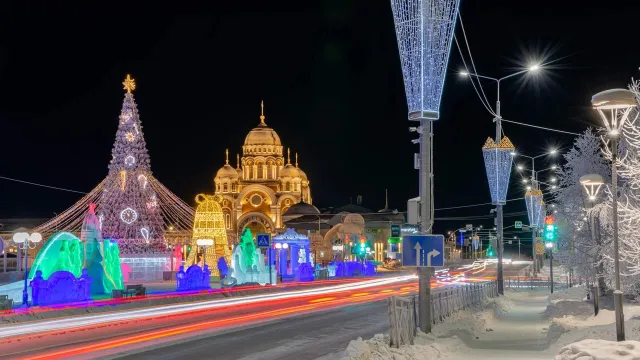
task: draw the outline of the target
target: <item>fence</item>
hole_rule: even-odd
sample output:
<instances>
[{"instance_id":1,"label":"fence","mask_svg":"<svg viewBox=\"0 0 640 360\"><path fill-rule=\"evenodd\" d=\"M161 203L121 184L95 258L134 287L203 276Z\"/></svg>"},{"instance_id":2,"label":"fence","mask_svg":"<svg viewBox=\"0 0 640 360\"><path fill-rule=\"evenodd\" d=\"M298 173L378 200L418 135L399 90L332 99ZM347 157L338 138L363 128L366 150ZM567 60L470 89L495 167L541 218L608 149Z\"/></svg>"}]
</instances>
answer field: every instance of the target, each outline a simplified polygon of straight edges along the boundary
<instances>
[{"instance_id":1,"label":"fence","mask_svg":"<svg viewBox=\"0 0 640 360\"><path fill-rule=\"evenodd\" d=\"M472 306L481 303L484 298L497 296L497 283L493 281L475 284L470 284L458 287L436 291L431 294L431 317L434 324L443 321L455 312ZM399 297L393 296L388 299L388 311L390 327L390 346L397 346L408 344L412 345L418 323L418 295Z\"/></svg>"},{"instance_id":2,"label":"fence","mask_svg":"<svg viewBox=\"0 0 640 360\"><path fill-rule=\"evenodd\" d=\"M547 288L551 287L551 279L538 278L518 277L516 278L504 278L504 285L506 289L524 289ZM555 289L563 289L569 287L569 276L561 276L555 277L554 275L554 281L553 281Z\"/></svg>"}]
</instances>

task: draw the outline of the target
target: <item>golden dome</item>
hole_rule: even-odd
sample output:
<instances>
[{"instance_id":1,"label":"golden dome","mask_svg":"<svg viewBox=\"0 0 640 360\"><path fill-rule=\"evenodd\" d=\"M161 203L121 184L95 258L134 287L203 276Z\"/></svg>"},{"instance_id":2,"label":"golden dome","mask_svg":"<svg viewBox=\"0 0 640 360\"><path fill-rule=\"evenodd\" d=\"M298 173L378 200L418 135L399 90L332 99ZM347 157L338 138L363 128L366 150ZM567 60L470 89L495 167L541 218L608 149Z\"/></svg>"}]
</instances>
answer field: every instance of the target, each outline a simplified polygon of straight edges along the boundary
<instances>
[{"instance_id":1,"label":"golden dome","mask_svg":"<svg viewBox=\"0 0 640 360\"><path fill-rule=\"evenodd\" d=\"M233 180L237 180L238 178L238 172L233 167L229 165L228 154L228 150L227 148L225 152L226 154L226 162L224 166L217 171L215 179L218 179L229 178Z\"/></svg>"},{"instance_id":2,"label":"golden dome","mask_svg":"<svg viewBox=\"0 0 640 360\"><path fill-rule=\"evenodd\" d=\"M243 153L246 157L248 155L255 156L253 155L264 156L271 155L282 156L282 147L280 139L277 133L265 123L264 108L264 104L261 102L262 112L260 118L260 124L249 132L245 139L243 147Z\"/></svg>"},{"instance_id":3,"label":"golden dome","mask_svg":"<svg viewBox=\"0 0 640 360\"><path fill-rule=\"evenodd\" d=\"M299 170L299 169L294 166L290 164L287 164L281 171L280 169L279 176L280 178L289 177L293 178L297 177L301 177Z\"/></svg>"},{"instance_id":4,"label":"golden dome","mask_svg":"<svg viewBox=\"0 0 640 360\"><path fill-rule=\"evenodd\" d=\"M293 178L297 177L299 178L301 177L299 169L291 164L290 153L290 149L288 149L288 161L286 165L280 170L279 174L279 178L289 177Z\"/></svg>"},{"instance_id":5,"label":"golden dome","mask_svg":"<svg viewBox=\"0 0 640 360\"><path fill-rule=\"evenodd\" d=\"M281 146L281 142L279 136L273 129L268 127L263 121L259 126L251 130L246 137L244 144L245 146L252 145L270 145Z\"/></svg>"},{"instance_id":6,"label":"golden dome","mask_svg":"<svg viewBox=\"0 0 640 360\"><path fill-rule=\"evenodd\" d=\"M227 164L225 165L219 169L216 175L216 179L230 178L234 180L238 180L238 172L234 168Z\"/></svg>"},{"instance_id":7,"label":"golden dome","mask_svg":"<svg viewBox=\"0 0 640 360\"><path fill-rule=\"evenodd\" d=\"M306 173L299 168L298 163L298 154L296 151L295 157L296 163L295 161L295 166L299 173L299 175L303 181L308 181L308 179Z\"/></svg>"}]
</instances>

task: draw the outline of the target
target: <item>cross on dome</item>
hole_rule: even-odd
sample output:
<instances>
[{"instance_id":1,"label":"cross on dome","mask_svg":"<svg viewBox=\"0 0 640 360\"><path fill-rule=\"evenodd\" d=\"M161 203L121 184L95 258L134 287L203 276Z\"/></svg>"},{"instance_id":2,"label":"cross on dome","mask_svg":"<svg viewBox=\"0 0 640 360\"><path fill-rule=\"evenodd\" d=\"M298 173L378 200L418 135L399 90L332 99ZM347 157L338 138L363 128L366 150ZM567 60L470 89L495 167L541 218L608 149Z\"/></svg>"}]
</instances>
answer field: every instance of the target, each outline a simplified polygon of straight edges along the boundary
<instances>
[{"instance_id":1,"label":"cross on dome","mask_svg":"<svg viewBox=\"0 0 640 360\"><path fill-rule=\"evenodd\" d=\"M266 126L265 120L264 109L264 102L262 99L261 104L261 114L260 118L261 124L262 125Z\"/></svg>"}]
</instances>

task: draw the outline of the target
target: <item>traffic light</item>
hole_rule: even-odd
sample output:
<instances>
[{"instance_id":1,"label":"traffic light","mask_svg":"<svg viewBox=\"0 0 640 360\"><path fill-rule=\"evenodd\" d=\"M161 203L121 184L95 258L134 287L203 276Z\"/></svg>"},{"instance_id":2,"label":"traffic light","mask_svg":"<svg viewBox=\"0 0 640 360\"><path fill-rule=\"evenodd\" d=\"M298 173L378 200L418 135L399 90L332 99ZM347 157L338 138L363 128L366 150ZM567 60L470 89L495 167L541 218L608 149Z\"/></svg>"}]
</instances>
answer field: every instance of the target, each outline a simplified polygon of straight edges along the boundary
<instances>
[{"instance_id":1,"label":"traffic light","mask_svg":"<svg viewBox=\"0 0 640 360\"><path fill-rule=\"evenodd\" d=\"M554 217L550 215L545 218L545 225L544 229L543 236L544 241L549 242L555 242L557 239L557 226L555 223L555 219Z\"/></svg>"}]
</instances>

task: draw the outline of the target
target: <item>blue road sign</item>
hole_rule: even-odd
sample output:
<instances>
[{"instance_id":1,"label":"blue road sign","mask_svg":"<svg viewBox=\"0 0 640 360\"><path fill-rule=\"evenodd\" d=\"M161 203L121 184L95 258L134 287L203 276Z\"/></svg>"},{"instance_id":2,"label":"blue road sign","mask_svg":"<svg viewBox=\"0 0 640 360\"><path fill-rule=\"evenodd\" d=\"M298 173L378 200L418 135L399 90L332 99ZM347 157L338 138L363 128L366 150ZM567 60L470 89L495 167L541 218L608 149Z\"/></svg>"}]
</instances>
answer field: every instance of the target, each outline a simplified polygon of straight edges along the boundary
<instances>
[{"instance_id":1,"label":"blue road sign","mask_svg":"<svg viewBox=\"0 0 640 360\"><path fill-rule=\"evenodd\" d=\"M2 237L0 237L0 254L3 254L4 252L4 241Z\"/></svg>"},{"instance_id":2,"label":"blue road sign","mask_svg":"<svg viewBox=\"0 0 640 360\"><path fill-rule=\"evenodd\" d=\"M522 229L523 225L522 221L515 221L514 227L517 229Z\"/></svg>"},{"instance_id":3,"label":"blue road sign","mask_svg":"<svg viewBox=\"0 0 640 360\"><path fill-rule=\"evenodd\" d=\"M444 235L414 235L412 236L404 236L402 241L403 257L403 266L415 266L438 267L444 266Z\"/></svg>"},{"instance_id":4,"label":"blue road sign","mask_svg":"<svg viewBox=\"0 0 640 360\"><path fill-rule=\"evenodd\" d=\"M257 247L262 248L266 248L270 247L270 241L271 239L270 234L264 233L257 233L256 235L257 243Z\"/></svg>"}]
</instances>

